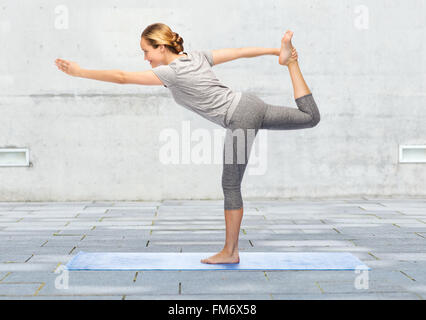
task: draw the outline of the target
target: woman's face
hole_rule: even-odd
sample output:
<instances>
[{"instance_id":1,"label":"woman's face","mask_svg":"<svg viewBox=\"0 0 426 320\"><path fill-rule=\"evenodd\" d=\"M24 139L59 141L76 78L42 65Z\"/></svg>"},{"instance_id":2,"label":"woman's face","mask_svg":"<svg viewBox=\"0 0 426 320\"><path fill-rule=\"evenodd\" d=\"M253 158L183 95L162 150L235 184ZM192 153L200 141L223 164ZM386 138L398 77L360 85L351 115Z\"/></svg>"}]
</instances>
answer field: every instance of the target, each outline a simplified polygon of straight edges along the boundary
<instances>
[{"instance_id":1,"label":"woman's face","mask_svg":"<svg viewBox=\"0 0 426 320\"><path fill-rule=\"evenodd\" d=\"M162 46L157 47L157 49L155 49L143 38L141 38L140 46L144 53L144 60L148 60L151 65L151 67L155 67L161 65L164 58L164 54L161 53L161 48Z\"/></svg>"}]
</instances>

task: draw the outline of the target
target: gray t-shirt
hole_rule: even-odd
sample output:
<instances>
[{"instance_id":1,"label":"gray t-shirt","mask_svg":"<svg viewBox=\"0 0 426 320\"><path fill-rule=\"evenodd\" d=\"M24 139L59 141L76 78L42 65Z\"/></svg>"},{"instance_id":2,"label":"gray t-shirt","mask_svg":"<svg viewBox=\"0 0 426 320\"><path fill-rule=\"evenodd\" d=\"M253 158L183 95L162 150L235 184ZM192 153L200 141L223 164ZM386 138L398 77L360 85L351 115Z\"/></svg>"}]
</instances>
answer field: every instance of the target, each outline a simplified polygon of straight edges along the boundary
<instances>
[{"instance_id":1,"label":"gray t-shirt","mask_svg":"<svg viewBox=\"0 0 426 320\"><path fill-rule=\"evenodd\" d=\"M221 83L212 70L213 60L211 51L192 51L173 61L167 65L161 65L151 69L171 92L175 101L186 108L197 113L203 117L226 128L233 113L241 98L241 92L235 92L225 85Z\"/></svg>"}]
</instances>

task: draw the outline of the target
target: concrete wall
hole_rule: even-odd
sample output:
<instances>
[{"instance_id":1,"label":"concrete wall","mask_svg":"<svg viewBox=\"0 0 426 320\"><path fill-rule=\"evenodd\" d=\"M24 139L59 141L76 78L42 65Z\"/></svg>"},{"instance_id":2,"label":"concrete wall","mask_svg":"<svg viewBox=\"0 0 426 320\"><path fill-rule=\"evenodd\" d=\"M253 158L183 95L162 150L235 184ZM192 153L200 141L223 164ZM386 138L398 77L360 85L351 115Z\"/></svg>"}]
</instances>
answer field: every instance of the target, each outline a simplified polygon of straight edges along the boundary
<instances>
[{"instance_id":1,"label":"concrete wall","mask_svg":"<svg viewBox=\"0 0 426 320\"><path fill-rule=\"evenodd\" d=\"M30 148L30 167L0 167L0 201L149 200L174 199L223 199L221 184L222 164L213 159L204 164L190 163L166 164L160 158L165 143L160 138L174 128L180 143L177 150L186 154L183 145L190 143L190 134L203 133L212 138L202 146L216 143L219 153L222 147L214 134L224 134L226 130L176 104L167 88L156 86L121 85L66 76L53 65L58 57L78 62L83 68L137 71L151 69L139 47L140 34L147 25L156 22L166 23L184 38L185 51L250 46L279 47L282 35L288 28L295 32L293 43L298 50L301 69L321 111L321 122L316 128L293 131L260 131L243 183L243 197L303 197L426 196L426 163L398 163L399 145L426 145L426 103L425 0L398 0L352 1L348 0L260 1L225 0L211 1L142 1L138 0L102 1L25 1L3 0L0 5L0 148ZM288 71L278 64L275 56L242 59L213 67L221 81L235 90L252 92L270 104L296 107ZM189 151L195 153L197 142L193 141Z\"/></svg>"}]
</instances>

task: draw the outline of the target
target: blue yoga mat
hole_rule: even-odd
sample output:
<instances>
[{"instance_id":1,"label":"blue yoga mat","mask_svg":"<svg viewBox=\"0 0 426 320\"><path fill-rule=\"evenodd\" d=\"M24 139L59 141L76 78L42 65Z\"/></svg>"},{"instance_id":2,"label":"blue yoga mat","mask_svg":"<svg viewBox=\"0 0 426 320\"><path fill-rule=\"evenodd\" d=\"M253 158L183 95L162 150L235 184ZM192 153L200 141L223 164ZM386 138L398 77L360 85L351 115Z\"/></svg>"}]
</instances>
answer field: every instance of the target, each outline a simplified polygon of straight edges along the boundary
<instances>
[{"instance_id":1,"label":"blue yoga mat","mask_svg":"<svg viewBox=\"0 0 426 320\"><path fill-rule=\"evenodd\" d=\"M240 263L236 264L204 264L199 261L215 254L214 252L208 253L193 252L189 253L173 253L169 252L155 253L148 252L140 253L101 252L91 253L81 251L71 259L65 267L69 270L185 270L369 270L371 269L367 266L356 257L350 253L332 252L239 252L240 259Z\"/></svg>"}]
</instances>

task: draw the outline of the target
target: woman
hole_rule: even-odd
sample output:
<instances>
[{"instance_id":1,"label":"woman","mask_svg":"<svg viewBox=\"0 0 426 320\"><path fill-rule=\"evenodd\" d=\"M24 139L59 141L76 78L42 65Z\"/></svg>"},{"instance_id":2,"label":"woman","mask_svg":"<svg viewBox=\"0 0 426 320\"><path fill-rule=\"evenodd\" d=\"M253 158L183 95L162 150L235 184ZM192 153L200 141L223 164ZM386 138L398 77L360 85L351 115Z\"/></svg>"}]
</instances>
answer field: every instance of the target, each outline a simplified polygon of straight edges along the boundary
<instances>
[{"instance_id":1,"label":"woman","mask_svg":"<svg viewBox=\"0 0 426 320\"><path fill-rule=\"evenodd\" d=\"M226 264L239 263L238 244L238 237L243 214L243 204L241 194L241 183L248 161L252 144L259 129L280 130L290 130L316 127L320 120L320 114L311 92L305 82L298 64L298 54L291 42L293 32L287 31L281 40L281 48L270 48L249 47L234 49L223 49L208 51L183 52L183 39L166 25L161 23L156 23L146 27L141 36L140 46L153 69L140 72L129 72L118 70L89 70L80 68L77 63L57 58L55 62L59 70L73 76L123 84L162 85L169 89L177 103L227 129L224 148L222 183L224 198L226 237L224 248L217 254L200 261L204 263L214 264L221 263ZM256 57L262 55L279 55L278 63L288 68L292 82L297 108L269 105L252 93L235 92L220 82L213 73L212 66L240 58ZM247 148L247 153L239 142L237 131L243 135Z\"/></svg>"}]
</instances>

